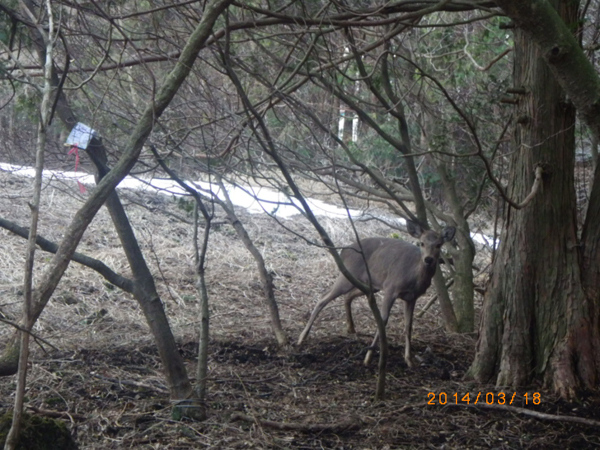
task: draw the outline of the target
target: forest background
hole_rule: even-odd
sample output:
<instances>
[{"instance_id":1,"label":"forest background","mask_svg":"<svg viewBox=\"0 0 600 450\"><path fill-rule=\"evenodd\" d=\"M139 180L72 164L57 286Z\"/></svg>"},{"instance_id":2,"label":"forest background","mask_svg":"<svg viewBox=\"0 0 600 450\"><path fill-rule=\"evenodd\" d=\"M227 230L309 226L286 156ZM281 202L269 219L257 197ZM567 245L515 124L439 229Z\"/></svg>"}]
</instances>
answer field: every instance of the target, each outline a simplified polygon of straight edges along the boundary
<instances>
[{"instance_id":1,"label":"forest background","mask_svg":"<svg viewBox=\"0 0 600 450\"><path fill-rule=\"evenodd\" d=\"M593 1L279 1L89 2L6 0L0 3L2 67L1 156L4 163L37 167L37 175L24 193L13 193L14 180L3 185L6 201L18 201L20 213L0 218L7 237L23 247L21 301L6 303L0 374L17 377L12 440L25 396L29 338L72 261L84 264L135 299L148 322L175 414L206 419L210 360L209 319L211 304L210 258L211 238L224 225L252 256L263 305L280 352L288 351L304 318L281 320L273 276L279 269L266 259L261 235L251 232L227 197L217 197L182 180L199 180L246 189L268 187L282 193L308 223L299 230L277 218L274 204L268 229L280 229L306 246L327 251L343 273L339 250L365 231L349 217L344 225L330 225L311 209L306 197L319 197L337 205L371 212L371 220L396 223L388 217L405 218L436 230L451 224L458 229L444 268L433 279L439 321L446 333L478 337L463 371L464 380L515 390L537 385L560 401L582 401L596 390L600 373L600 180L596 169L600 116L600 88L595 55L598 48L599 5ZM199 308L193 311L200 339L194 384L167 315L160 272L133 221L135 207L158 208L147 201L123 203L114 188L127 174L147 180L168 177L180 183L190 196L176 201L177 215L189 227L187 264L193 268ZM70 170L77 169L97 174L98 186L89 190L64 188L74 205L58 230L48 222L58 211L44 207L50 184L43 181L43 168ZM76 252L101 206L106 205L123 253L119 264ZM387 340L373 297L370 306L382 338L375 398L385 399ZM63 146L78 122L97 132L85 149ZM491 255L478 254L473 232L490 236ZM36 251L36 245L55 254L51 259ZM313 280L307 279L291 290L297 293Z\"/></svg>"}]
</instances>

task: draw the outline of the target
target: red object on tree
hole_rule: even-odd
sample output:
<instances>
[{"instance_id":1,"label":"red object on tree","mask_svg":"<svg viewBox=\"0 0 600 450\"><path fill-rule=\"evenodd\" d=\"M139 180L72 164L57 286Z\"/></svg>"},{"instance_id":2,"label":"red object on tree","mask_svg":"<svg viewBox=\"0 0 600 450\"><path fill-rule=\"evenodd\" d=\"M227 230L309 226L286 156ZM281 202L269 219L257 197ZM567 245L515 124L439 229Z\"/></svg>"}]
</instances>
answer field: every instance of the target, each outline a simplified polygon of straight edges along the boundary
<instances>
[{"instance_id":1,"label":"red object on tree","mask_svg":"<svg viewBox=\"0 0 600 450\"><path fill-rule=\"evenodd\" d=\"M69 155L75 154L75 172L77 172L79 164L80 159L79 154L79 147L75 143L71 148L68 154ZM86 192L86 189L84 185L78 180L77 181L80 192L82 194Z\"/></svg>"}]
</instances>

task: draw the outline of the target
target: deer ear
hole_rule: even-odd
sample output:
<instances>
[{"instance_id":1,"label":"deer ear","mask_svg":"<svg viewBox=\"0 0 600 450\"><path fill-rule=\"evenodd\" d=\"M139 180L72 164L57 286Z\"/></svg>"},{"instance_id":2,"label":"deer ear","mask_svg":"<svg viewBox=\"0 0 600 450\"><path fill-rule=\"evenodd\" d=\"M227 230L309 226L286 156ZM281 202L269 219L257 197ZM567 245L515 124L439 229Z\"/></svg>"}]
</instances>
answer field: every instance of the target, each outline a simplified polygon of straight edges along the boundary
<instances>
[{"instance_id":1,"label":"deer ear","mask_svg":"<svg viewBox=\"0 0 600 450\"><path fill-rule=\"evenodd\" d=\"M423 234L423 230L421 226L411 221L406 220L407 229L408 233L412 236L416 238L421 238L419 237Z\"/></svg>"},{"instance_id":2,"label":"deer ear","mask_svg":"<svg viewBox=\"0 0 600 450\"><path fill-rule=\"evenodd\" d=\"M446 226L442 231L442 237L444 242L446 242L450 241L454 238L456 230L456 228L451 226Z\"/></svg>"}]
</instances>

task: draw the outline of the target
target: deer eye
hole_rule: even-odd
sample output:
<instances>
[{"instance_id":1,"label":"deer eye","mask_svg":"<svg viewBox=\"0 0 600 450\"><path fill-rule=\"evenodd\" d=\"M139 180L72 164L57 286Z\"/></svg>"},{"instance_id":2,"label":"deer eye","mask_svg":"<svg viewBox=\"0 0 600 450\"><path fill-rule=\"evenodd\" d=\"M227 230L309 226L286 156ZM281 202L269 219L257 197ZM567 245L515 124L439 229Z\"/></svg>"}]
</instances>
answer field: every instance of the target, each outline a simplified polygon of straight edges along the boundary
<instances>
[{"instance_id":1,"label":"deer eye","mask_svg":"<svg viewBox=\"0 0 600 450\"><path fill-rule=\"evenodd\" d=\"M440 249L442 246L442 244L439 244L435 246L437 247L435 248Z\"/></svg>"}]
</instances>

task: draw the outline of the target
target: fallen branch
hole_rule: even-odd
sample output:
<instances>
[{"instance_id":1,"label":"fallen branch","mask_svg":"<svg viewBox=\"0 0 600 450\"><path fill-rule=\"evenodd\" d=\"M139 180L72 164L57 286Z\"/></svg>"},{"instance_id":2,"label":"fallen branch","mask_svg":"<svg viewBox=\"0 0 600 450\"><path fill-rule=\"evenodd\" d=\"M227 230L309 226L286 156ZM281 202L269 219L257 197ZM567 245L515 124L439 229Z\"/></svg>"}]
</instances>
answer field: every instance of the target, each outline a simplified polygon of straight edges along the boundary
<instances>
[{"instance_id":1,"label":"fallen branch","mask_svg":"<svg viewBox=\"0 0 600 450\"><path fill-rule=\"evenodd\" d=\"M309 424L305 423L285 422L285 423L259 419L242 413L234 413L231 417L231 421L244 421L258 424L258 425L284 431L300 431L310 433L317 433L324 432L339 433L347 431L360 429L362 422L357 419L349 419L334 423L329 424L317 423Z\"/></svg>"},{"instance_id":2,"label":"fallen branch","mask_svg":"<svg viewBox=\"0 0 600 450\"><path fill-rule=\"evenodd\" d=\"M474 408L479 408L509 412L530 416L542 420L546 420L579 423L600 428L600 421L573 416L550 414L524 408L506 405L480 404L475 405L465 404L454 404L448 403L448 406Z\"/></svg>"},{"instance_id":3,"label":"fallen branch","mask_svg":"<svg viewBox=\"0 0 600 450\"><path fill-rule=\"evenodd\" d=\"M158 386L136 381L103 376L93 373L91 375L96 378L106 382L137 387L140 388L151 390L158 392L162 394L167 394L169 393L168 389Z\"/></svg>"},{"instance_id":4,"label":"fallen branch","mask_svg":"<svg viewBox=\"0 0 600 450\"><path fill-rule=\"evenodd\" d=\"M33 412L37 415L53 418L68 419L72 422L77 421L84 421L88 419L88 417L82 414L72 413L65 411L57 411L42 409L35 407L31 406L27 406L27 409Z\"/></svg>"}]
</instances>

